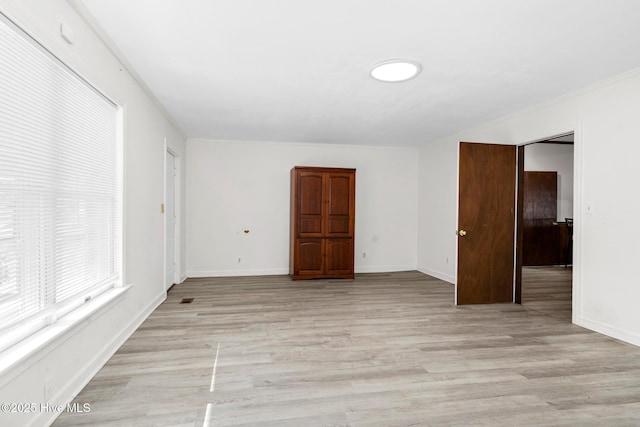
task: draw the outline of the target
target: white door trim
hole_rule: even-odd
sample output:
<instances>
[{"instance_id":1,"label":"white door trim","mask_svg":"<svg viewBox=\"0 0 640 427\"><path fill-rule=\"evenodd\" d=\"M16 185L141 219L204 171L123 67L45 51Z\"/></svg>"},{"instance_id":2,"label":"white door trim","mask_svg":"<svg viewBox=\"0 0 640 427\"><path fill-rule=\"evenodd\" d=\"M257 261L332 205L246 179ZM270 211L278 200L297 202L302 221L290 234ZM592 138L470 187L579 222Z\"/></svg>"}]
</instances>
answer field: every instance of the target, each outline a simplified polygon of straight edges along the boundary
<instances>
[{"instance_id":1,"label":"white door trim","mask_svg":"<svg viewBox=\"0 0 640 427\"><path fill-rule=\"evenodd\" d=\"M180 283L181 279L179 273L181 269L180 261L181 257L180 248L181 237L180 230L181 206L180 202L181 198L180 189L180 156L167 143L167 137L164 141L164 201L165 210L164 215L164 256L163 261L164 273L163 273L165 289L166 290L175 283ZM173 254L174 264L173 277L167 277L168 265L167 266L168 248L168 237L167 233L170 214L166 209L169 205L168 200L168 172L167 168L168 164L169 156L173 156L174 160L173 189L173 202L175 215L175 219L173 233Z\"/></svg>"}]
</instances>

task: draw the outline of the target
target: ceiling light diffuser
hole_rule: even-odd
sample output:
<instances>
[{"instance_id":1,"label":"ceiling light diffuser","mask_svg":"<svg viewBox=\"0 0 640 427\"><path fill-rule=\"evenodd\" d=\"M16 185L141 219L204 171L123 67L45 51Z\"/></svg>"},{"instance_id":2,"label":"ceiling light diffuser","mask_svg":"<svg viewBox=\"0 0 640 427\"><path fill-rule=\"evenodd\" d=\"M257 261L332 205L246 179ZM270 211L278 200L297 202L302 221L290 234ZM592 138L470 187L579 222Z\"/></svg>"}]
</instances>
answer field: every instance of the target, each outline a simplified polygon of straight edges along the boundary
<instances>
[{"instance_id":1,"label":"ceiling light diffuser","mask_svg":"<svg viewBox=\"0 0 640 427\"><path fill-rule=\"evenodd\" d=\"M421 70L420 64L414 61L401 59L396 59L394 60L390 60L379 63L374 66L371 71L371 76L375 79L384 82L401 82L409 80L417 76Z\"/></svg>"}]
</instances>

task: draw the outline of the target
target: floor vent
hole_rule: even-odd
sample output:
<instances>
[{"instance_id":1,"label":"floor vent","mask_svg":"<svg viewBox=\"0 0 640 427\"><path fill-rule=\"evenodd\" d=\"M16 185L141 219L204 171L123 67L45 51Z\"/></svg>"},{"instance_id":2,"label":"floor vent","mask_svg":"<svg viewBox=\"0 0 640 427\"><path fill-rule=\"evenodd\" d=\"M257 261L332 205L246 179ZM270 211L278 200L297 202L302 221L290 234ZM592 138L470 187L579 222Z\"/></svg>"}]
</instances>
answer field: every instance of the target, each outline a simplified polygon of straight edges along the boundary
<instances>
[{"instance_id":1,"label":"floor vent","mask_svg":"<svg viewBox=\"0 0 640 427\"><path fill-rule=\"evenodd\" d=\"M187 304L191 303L194 299L195 298L183 298L180 303L181 304Z\"/></svg>"}]
</instances>

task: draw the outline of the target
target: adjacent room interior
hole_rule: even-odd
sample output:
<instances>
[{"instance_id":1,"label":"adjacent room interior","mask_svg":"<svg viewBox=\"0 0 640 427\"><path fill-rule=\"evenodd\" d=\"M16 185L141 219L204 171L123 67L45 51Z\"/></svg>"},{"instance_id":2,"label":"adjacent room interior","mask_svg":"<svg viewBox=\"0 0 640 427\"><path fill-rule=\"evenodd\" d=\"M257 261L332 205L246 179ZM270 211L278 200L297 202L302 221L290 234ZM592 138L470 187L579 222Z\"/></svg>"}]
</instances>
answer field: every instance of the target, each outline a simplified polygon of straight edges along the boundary
<instances>
[{"instance_id":1,"label":"adjacent room interior","mask_svg":"<svg viewBox=\"0 0 640 427\"><path fill-rule=\"evenodd\" d=\"M522 304L571 320L572 291L573 219L573 186L574 134L567 135L527 145L524 151L524 183L522 213L523 217L522 266L523 270L522 281Z\"/></svg>"},{"instance_id":2,"label":"adjacent room interior","mask_svg":"<svg viewBox=\"0 0 640 427\"><path fill-rule=\"evenodd\" d=\"M126 425L214 426L251 425L633 425L640 417L640 287L636 286L637 230L624 219L640 214L636 193L640 98L640 3L633 0L585 1L327 1L316 3L287 1L0 0L0 383L0 424L21 426Z\"/></svg>"}]
</instances>

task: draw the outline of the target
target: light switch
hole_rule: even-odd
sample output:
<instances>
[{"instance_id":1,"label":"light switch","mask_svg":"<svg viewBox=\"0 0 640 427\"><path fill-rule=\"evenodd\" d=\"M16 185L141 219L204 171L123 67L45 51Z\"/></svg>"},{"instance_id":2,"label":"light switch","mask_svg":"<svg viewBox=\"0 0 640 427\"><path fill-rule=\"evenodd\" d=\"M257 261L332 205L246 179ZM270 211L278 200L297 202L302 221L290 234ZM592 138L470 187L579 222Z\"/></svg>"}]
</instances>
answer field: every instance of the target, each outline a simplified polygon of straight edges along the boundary
<instances>
[{"instance_id":1,"label":"light switch","mask_svg":"<svg viewBox=\"0 0 640 427\"><path fill-rule=\"evenodd\" d=\"M74 42L74 33L72 29L66 24L61 22L60 27L60 33L63 39L69 43L69 44L73 44Z\"/></svg>"}]
</instances>

